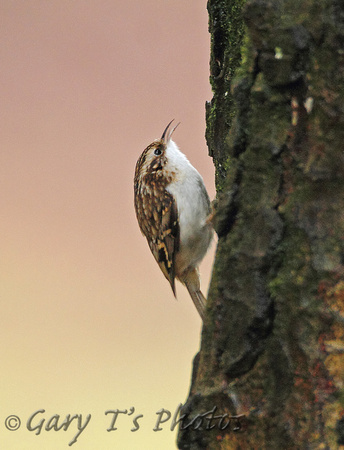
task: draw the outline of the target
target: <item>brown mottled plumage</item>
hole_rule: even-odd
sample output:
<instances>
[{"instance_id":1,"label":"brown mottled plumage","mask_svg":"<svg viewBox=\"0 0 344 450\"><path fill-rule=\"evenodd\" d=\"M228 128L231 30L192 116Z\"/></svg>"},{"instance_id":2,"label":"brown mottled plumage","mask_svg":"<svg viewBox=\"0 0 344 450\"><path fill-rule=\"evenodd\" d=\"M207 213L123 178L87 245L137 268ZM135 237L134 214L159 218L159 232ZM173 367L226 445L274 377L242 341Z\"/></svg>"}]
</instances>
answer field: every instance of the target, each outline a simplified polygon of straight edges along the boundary
<instances>
[{"instance_id":1,"label":"brown mottled plumage","mask_svg":"<svg viewBox=\"0 0 344 450\"><path fill-rule=\"evenodd\" d=\"M177 208L172 195L167 192L165 188L167 180L163 179L161 169L155 169L153 164L150 165L150 171L143 176L140 176L142 165L145 160L146 153L151 150L152 144L144 152L138 162L135 174L135 207L138 220L141 231L147 238L149 246L164 275L168 279L175 295L175 270L174 259L179 247L179 228Z\"/></svg>"}]
</instances>

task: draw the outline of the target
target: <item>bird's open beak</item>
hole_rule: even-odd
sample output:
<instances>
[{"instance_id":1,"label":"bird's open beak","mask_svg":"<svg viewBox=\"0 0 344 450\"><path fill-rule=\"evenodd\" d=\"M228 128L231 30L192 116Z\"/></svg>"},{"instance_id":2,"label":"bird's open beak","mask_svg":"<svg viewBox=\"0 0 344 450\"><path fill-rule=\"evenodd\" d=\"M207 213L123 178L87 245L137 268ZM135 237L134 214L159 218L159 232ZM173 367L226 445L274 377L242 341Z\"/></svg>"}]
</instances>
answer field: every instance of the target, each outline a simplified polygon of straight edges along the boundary
<instances>
[{"instance_id":1,"label":"bird's open beak","mask_svg":"<svg viewBox=\"0 0 344 450\"><path fill-rule=\"evenodd\" d=\"M178 126L180 123L179 121L176 126L174 126L171 130L170 126L174 120L173 118L172 121L168 124L163 133L161 139L164 144L167 144L171 138L172 135L174 131Z\"/></svg>"}]
</instances>

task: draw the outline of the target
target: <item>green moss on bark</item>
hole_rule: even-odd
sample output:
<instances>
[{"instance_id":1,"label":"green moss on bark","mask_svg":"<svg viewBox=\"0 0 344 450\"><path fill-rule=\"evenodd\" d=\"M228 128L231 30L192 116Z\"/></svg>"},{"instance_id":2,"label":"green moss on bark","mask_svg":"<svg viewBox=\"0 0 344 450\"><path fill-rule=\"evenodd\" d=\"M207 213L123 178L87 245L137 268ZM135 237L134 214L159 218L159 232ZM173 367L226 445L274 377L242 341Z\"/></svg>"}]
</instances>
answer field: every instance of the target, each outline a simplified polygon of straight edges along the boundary
<instances>
[{"instance_id":1,"label":"green moss on bark","mask_svg":"<svg viewBox=\"0 0 344 450\"><path fill-rule=\"evenodd\" d=\"M233 97L231 90L232 79L236 70L240 63L241 55L240 49L244 33L244 27L242 13L242 7L245 0L224 0L220 1L208 0L209 24L209 29L211 37L210 81L214 95L212 101L206 105L206 120L207 124L206 135L209 151L209 155L213 158L216 169L216 184L218 192L222 190L224 182L229 165L229 150L228 145L225 140L231 125L235 112Z\"/></svg>"}]
</instances>

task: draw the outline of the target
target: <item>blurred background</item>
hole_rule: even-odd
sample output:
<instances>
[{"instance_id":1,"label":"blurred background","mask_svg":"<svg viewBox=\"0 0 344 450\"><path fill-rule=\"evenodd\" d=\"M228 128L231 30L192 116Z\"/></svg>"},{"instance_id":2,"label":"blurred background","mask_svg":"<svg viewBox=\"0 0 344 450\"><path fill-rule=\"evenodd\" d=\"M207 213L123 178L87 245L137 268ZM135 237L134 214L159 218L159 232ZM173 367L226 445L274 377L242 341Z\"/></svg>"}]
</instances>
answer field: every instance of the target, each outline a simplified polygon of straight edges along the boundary
<instances>
[{"instance_id":1,"label":"blurred background","mask_svg":"<svg viewBox=\"0 0 344 450\"><path fill-rule=\"evenodd\" d=\"M27 430L26 422L34 412L44 409L33 421L34 426L44 419L43 428L53 415L60 415L60 426L68 414L92 415L89 424L72 447L86 450L103 449L175 449L176 430L171 433L168 421L158 433L153 431L161 407L173 413L187 397L193 358L199 347L201 321L184 287L177 284L178 302L174 297L138 228L133 205L133 178L136 161L144 148L160 135L171 118L181 122L173 138L203 176L211 198L215 195L213 166L205 144L205 102L212 98L208 79L209 41L206 1L97 0L3 0L0 5L0 97L0 212L1 267L0 386L0 447L9 450L65 449L78 431L74 421L67 431L42 430L39 436ZM207 292L214 250L214 246L201 267L203 292ZM132 416L120 415L116 423L117 431L107 432L113 415L104 415L109 410L133 408ZM21 427L16 431L6 430L5 419L13 413L21 419ZM134 432L132 419L136 414L144 415L139 420L140 429Z\"/></svg>"}]
</instances>

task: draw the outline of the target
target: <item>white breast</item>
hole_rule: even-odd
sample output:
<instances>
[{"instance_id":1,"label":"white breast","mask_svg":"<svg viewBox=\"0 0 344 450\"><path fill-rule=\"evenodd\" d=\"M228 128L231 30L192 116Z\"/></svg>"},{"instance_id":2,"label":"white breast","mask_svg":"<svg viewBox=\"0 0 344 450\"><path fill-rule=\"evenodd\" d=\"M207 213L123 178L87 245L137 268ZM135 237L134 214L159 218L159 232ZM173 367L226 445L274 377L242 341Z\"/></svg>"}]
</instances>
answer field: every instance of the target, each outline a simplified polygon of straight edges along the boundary
<instances>
[{"instance_id":1,"label":"white breast","mask_svg":"<svg viewBox=\"0 0 344 450\"><path fill-rule=\"evenodd\" d=\"M167 145L166 154L168 161L166 168L167 172L175 173L174 181L168 185L167 190L172 194L176 201L178 210L180 233L180 249L177 261L177 268L178 272L182 272L187 268L193 266L197 266L205 254L209 246L212 236L212 227L205 222L210 212L210 204L208 195L206 191L202 177L198 172L191 164L183 153L181 153L176 144L171 140Z\"/></svg>"}]
</instances>

